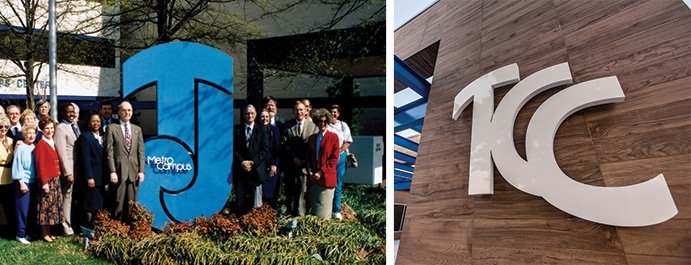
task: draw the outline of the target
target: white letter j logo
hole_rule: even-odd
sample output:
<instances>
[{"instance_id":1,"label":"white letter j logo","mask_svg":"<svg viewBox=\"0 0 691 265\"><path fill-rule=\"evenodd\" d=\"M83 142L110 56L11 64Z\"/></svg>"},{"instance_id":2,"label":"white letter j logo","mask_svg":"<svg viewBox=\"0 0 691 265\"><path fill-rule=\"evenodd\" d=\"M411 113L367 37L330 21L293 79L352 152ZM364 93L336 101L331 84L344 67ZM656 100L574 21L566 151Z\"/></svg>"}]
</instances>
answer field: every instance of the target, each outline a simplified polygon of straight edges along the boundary
<instances>
[{"instance_id":1,"label":"white letter j logo","mask_svg":"<svg viewBox=\"0 0 691 265\"><path fill-rule=\"evenodd\" d=\"M534 96L548 89L573 83L568 63L563 63L539 71L520 81L517 63L493 71L479 78L460 91L455 98L452 117L455 121L464 109L473 101L473 111L469 185L469 194L493 194L493 160L504 178L512 185L520 190L543 198L555 207L580 218L603 224L631 227L652 225L663 222L675 216L678 212L662 174L642 183L619 187L601 187L584 184L571 179L558 166L553 151L553 140L560 125L565 119L578 110L597 105L623 101L624 95L617 78L613 76L592 80L568 87L546 100L535 112L528 125L526 136L526 161L516 151L513 139L514 123L520 109ZM494 88L517 83L503 98L494 112Z\"/></svg>"}]
</instances>

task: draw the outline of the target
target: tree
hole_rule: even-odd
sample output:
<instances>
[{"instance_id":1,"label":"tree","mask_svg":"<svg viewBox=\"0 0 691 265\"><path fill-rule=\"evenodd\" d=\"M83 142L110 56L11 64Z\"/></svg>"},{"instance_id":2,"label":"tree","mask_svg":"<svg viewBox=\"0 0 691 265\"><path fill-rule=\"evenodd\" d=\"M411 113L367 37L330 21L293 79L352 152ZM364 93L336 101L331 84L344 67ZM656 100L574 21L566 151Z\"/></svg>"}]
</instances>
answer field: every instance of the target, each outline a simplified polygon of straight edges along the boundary
<instances>
[{"instance_id":1,"label":"tree","mask_svg":"<svg viewBox=\"0 0 691 265\"><path fill-rule=\"evenodd\" d=\"M203 43L237 55L243 54L247 40L267 36L265 25L273 22L279 24L303 14L288 14L289 18L281 17L302 6L311 7L315 5L325 5L329 11L319 15L323 17L320 21L310 24L308 28L298 29L304 32L313 32L329 30L340 25L345 18L362 9L369 3L375 2L376 10L359 22L364 24L376 20L384 20L385 0L291 0L281 1L259 0L151 0L147 1L131 0L109 0L109 5L119 5L115 12L104 14L104 30L119 29L123 37L118 47L123 49L123 56L127 57L138 51L155 45L172 41L190 41Z\"/></svg>"},{"instance_id":2,"label":"tree","mask_svg":"<svg viewBox=\"0 0 691 265\"><path fill-rule=\"evenodd\" d=\"M31 0L1 0L0 5L0 24L0 59L8 59L19 70L19 74L5 71L2 77L24 77L24 87L26 91L27 107L33 109L35 105L34 100L36 94L35 83L48 60L48 6L47 1ZM88 31L93 31L93 23L99 15L97 3L77 0L59 2L56 7L57 12L56 21L57 27L61 33L58 37L58 53L64 61L79 61L86 56L93 56L93 53L82 48L85 42L73 37Z\"/></svg>"}]
</instances>

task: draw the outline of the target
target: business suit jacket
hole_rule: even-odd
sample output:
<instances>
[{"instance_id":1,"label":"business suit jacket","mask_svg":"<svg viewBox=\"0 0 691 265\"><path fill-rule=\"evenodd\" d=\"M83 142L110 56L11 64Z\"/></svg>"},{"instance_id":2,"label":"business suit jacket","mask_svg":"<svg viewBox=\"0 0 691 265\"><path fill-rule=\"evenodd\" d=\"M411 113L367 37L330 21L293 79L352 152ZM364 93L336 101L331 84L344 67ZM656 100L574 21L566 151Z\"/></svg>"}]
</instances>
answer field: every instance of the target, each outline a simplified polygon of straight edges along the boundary
<instances>
[{"instance_id":1,"label":"business suit jacket","mask_svg":"<svg viewBox=\"0 0 691 265\"><path fill-rule=\"evenodd\" d=\"M297 171L302 167L295 164L292 158L296 158L302 160L306 160L307 152L307 138L318 131L316 125L312 122L307 120L303 120L303 130L301 135L299 132L299 128L297 120L293 119L287 122L286 122L284 130L282 134L282 145L284 148L284 167L288 170Z\"/></svg>"},{"instance_id":2,"label":"business suit jacket","mask_svg":"<svg viewBox=\"0 0 691 265\"><path fill-rule=\"evenodd\" d=\"M78 139L76 145L78 148L78 160L81 161L78 175L81 184L85 184L87 180L92 179L94 180L96 186L103 186L105 181L103 179L107 174L104 165L104 161L105 153L103 145L96 140L94 133L90 131L83 132Z\"/></svg>"},{"instance_id":3,"label":"business suit jacket","mask_svg":"<svg viewBox=\"0 0 691 265\"><path fill-rule=\"evenodd\" d=\"M266 179L267 171L266 157L269 155L270 149L270 145L268 133L266 127L260 124L255 123L249 139L246 138L245 132L246 124L244 123L235 126L234 131L234 178L240 181L248 181L256 185L263 183ZM242 161L250 159L253 163L251 172L245 172L242 168ZM245 144L249 142L249 147Z\"/></svg>"},{"instance_id":4,"label":"business suit jacket","mask_svg":"<svg viewBox=\"0 0 691 265\"><path fill-rule=\"evenodd\" d=\"M71 124L61 122L56 128L54 137L55 145L57 151L60 156L60 160L63 177L64 176L74 175L74 155L76 151L74 145L77 139L76 135L72 129Z\"/></svg>"},{"instance_id":5,"label":"business suit jacket","mask_svg":"<svg viewBox=\"0 0 691 265\"><path fill-rule=\"evenodd\" d=\"M15 134L13 131L11 125L6 134L6 136L7 136L15 140L16 141L23 141L23 137L21 131L19 131Z\"/></svg>"},{"instance_id":6,"label":"business suit jacket","mask_svg":"<svg viewBox=\"0 0 691 265\"><path fill-rule=\"evenodd\" d=\"M337 184L336 170L340 152L339 141L338 135L332 132L327 130L324 135L320 145L318 160L315 160L317 152L316 147L318 133L310 136L308 140L309 149L308 162L309 167L313 169L313 172L321 172L321 178L316 182L319 184L327 188L335 188Z\"/></svg>"},{"instance_id":7,"label":"business suit jacket","mask_svg":"<svg viewBox=\"0 0 691 265\"><path fill-rule=\"evenodd\" d=\"M137 173L145 173L145 167L144 147L142 131L140 127L130 123L131 143L131 149L127 150L125 143L125 136L120 124L112 124L107 126L105 138L106 155L109 173L117 173L120 184L128 180L136 184Z\"/></svg>"},{"instance_id":8,"label":"business suit jacket","mask_svg":"<svg viewBox=\"0 0 691 265\"><path fill-rule=\"evenodd\" d=\"M285 119L277 114L274 117L275 124L273 124L281 130L282 131L284 129L286 121L285 120Z\"/></svg>"},{"instance_id":9,"label":"business suit jacket","mask_svg":"<svg viewBox=\"0 0 691 265\"><path fill-rule=\"evenodd\" d=\"M106 120L102 119L101 120L101 125L102 123L101 130L101 135L105 135L105 131L107 126L111 124L120 124L120 123L119 119L111 117L110 120L110 124L106 123Z\"/></svg>"}]
</instances>

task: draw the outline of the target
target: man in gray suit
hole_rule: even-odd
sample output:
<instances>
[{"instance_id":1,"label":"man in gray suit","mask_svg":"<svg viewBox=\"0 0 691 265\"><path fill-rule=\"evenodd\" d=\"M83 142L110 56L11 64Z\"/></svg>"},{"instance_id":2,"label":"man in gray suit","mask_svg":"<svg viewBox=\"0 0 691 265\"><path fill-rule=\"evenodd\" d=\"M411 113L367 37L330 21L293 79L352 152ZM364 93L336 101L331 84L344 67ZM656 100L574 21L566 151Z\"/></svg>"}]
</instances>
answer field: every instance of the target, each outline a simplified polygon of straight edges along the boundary
<instances>
[{"instance_id":1,"label":"man in gray suit","mask_svg":"<svg viewBox=\"0 0 691 265\"><path fill-rule=\"evenodd\" d=\"M56 128L54 137L55 145L60 158L61 167L62 171L61 186L63 197L63 209L64 221L62 224L65 236L74 234L72 227L72 195L74 179L74 164L75 150L74 145L81 132L77 124L78 116L74 103L70 102L61 104L60 108L60 112L63 119L61 123Z\"/></svg>"},{"instance_id":2,"label":"man in gray suit","mask_svg":"<svg viewBox=\"0 0 691 265\"><path fill-rule=\"evenodd\" d=\"M306 119L307 110L303 102L296 101L293 108L295 119L286 122L282 137L282 145L284 149L284 156L282 164L285 168L285 176L286 201L288 213L295 216L300 215L304 215L306 207L305 194L307 190L306 185L307 181L306 176L302 171L305 166L308 149L307 140L309 136L317 132L317 129L314 123Z\"/></svg>"},{"instance_id":3,"label":"man in gray suit","mask_svg":"<svg viewBox=\"0 0 691 265\"><path fill-rule=\"evenodd\" d=\"M130 120L133 115L133 108L129 102L123 101L119 106L118 112L120 119L120 124L112 124L107 126L106 131L106 156L108 165L110 172L110 191L114 192L113 199L113 208L111 212L114 218L129 222L129 201L137 201L137 188L144 180L144 175L145 165L143 135L140 127L136 125L131 124Z\"/></svg>"}]
</instances>

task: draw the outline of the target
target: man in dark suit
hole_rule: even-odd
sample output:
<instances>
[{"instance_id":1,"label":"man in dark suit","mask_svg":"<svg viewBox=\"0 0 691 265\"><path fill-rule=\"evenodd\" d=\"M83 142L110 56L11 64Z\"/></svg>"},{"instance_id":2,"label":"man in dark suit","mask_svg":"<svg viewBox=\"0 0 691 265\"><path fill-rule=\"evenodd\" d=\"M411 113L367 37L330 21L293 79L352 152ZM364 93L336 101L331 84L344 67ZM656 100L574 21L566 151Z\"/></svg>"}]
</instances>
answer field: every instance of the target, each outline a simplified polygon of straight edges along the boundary
<instances>
[{"instance_id":1,"label":"man in dark suit","mask_svg":"<svg viewBox=\"0 0 691 265\"><path fill-rule=\"evenodd\" d=\"M101 134L105 134L105 129L108 125L113 124L118 124L121 122L116 118L112 117L112 102L108 101L106 101L101 104L101 107L99 112L101 120Z\"/></svg>"},{"instance_id":2,"label":"man in dark suit","mask_svg":"<svg viewBox=\"0 0 691 265\"><path fill-rule=\"evenodd\" d=\"M253 105L247 105L243 111L243 115L245 122L235 126L234 131L234 150L233 173L235 185L237 192L238 212L243 215L249 209L246 196L250 196L253 207L260 207L262 204L262 184L266 178L267 170L266 158L270 150L270 144L268 134L265 127L255 122L257 114L256 110Z\"/></svg>"},{"instance_id":3,"label":"man in dark suit","mask_svg":"<svg viewBox=\"0 0 691 265\"><path fill-rule=\"evenodd\" d=\"M284 128L285 123L285 119L282 117L278 115L278 113L277 100L271 96L268 96L264 98L264 108L268 110L271 118L270 123L272 125L274 125L280 129L278 130L283 130Z\"/></svg>"},{"instance_id":4,"label":"man in dark suit","mask_svg":"<svg viewBox=\"0 0 691 265\"><path fill-rule=\"evenodd\" d=\"M113 217L127 222L129 218L129 201L137 201L137 188L144 180L145 165L144 156L144 147L142 131L139 126L131 124L130 121L133 115L133 110L131 104L124 100L119 106L118 112L121 120L121 124L111 124L106 129L106 155L108 166L110 173L110 191L115 190L112 213Z\"/></svg>"},{"instance_id":5,"label":"man in dark suit","mask_svg":"<svg viewBox=\"0 0 691 265\"><path fill-rule=\"evenodd\" d=\"M21 110L18 106L14 105L9 105L6 109L6 114L9 119L10 123L10 127L6 135L13 139L17 141L22 141L23 139L21 132L21 128L22 126L19 121Z\"/></svg>"},{"instance_id":6,"label":"man in dark suit","mask_svg":"<svg viewBox=\"0 0 691 265\"><path fill-rule=\"evenodd\" d=\"M307 177L301 170L306 167L307 145L307 140L309 136L317 132L315 124L310 121L305 119L307 114L305 104L300 101L296 101L293 107L293 111L295 118L286 122L282 137L282 145L284 149L284 156L282 164L285 165L285 178L286 202L289 214L297 216L305 214L306 204L305 198Z\"/></svg>"}]
</instances>

